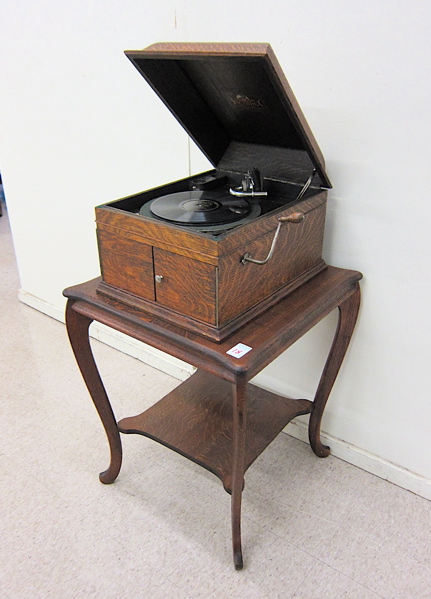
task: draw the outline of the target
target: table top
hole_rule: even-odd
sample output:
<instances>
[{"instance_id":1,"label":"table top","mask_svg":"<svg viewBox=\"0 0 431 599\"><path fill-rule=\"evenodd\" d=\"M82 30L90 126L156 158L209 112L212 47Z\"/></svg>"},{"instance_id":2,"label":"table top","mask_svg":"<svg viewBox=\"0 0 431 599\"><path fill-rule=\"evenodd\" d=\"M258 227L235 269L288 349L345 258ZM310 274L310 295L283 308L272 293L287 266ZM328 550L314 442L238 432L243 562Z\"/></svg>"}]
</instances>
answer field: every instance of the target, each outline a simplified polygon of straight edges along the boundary
<instances>
[{"instance_id":1,"label":"table top","mask_svg":"<svg viewBox=\"0 0 431 599\"><path fill-rule=\"evenodd\" d=\"M202 367L226 380L233 382L239 377L245 377L248 381L352 294L362 276L360 272L328 266L325 270L318 274L295 290L282 300L219 343L180 328L154 315L118 302L97 292L97 288L101 279L97 278L66 289L63 294L73 302L73 309L83 315L120 331L197 367ZM252 348L239 357L237 351L238 344ZM233 355L226 353L233 349Z\"/></svg>"}]
</instances>

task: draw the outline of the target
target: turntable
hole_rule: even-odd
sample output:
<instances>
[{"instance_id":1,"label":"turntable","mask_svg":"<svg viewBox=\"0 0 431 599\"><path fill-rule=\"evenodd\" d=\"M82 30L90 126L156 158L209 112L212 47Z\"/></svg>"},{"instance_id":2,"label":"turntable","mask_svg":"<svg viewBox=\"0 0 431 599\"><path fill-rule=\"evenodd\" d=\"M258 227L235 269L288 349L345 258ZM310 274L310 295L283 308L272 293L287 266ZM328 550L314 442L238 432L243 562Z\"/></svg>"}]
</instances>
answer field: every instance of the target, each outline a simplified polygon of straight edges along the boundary
<instances>
[{"instance_id":1,"label":"turntable","mask_svg":"<svg viewBox=\"0 0 431 599\"><path fill-rule=\"evenodd\" d=\"M102 277L98 292L219 342L325 268L322 251L328 181L322 155L270 46L265 44L168 44L154 45L140 51L127 51L126 55L215 167L210 171L134 195L96 208L97 231Z\"/></svg>"}]
</instances>

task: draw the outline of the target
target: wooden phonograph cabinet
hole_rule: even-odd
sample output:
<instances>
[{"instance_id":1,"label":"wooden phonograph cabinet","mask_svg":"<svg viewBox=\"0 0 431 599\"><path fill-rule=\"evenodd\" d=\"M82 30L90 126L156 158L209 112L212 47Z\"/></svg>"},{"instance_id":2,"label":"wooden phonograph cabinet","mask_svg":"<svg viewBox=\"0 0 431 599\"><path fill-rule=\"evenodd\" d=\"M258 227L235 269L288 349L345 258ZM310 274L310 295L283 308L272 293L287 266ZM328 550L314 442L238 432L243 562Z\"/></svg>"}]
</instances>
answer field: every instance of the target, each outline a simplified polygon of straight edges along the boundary
<instances>
[{"instance_id":1,"label":"wooden phonograph cabinet","mask_svg":"<svg viewBox=\"0 0 431 599\"><path fill-rule=\"evenodd\" d=\"M128 58L214 166L213 170L164 185L96 208L97 231L102 277L98 292L216 341L220 341L326 267L322 255L327 189L331 186L325 171L323 156L270 46L266 44L202 44L160 43L139 51L126 51Z\"/></svg>"}]
</instances>

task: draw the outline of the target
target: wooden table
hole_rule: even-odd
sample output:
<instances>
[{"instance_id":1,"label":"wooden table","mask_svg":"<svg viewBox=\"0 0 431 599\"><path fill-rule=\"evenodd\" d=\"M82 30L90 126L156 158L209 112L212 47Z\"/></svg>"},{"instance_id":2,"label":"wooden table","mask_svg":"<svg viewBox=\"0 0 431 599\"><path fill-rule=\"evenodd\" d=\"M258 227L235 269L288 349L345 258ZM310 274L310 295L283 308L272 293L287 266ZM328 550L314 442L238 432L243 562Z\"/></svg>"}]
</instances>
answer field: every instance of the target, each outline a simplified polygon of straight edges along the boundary
<instances>
[{"instance_id":1,"label":"wooden table","mask_svg":"<svg viewBox=\"0 0 431 599\"><path fill-rule=\"evenodd\" d=\"M100 474L101 483L109 484L114 482L120 471L122 459L121 433L138 433L153 439L176 451L212 472L220 478L226 491L231 494L233 556L236 569L243 567L241 544L241 500L246 470L292 419L301 414L310 414L309 427L310 445L317 456L326 457L330 450L320 441L320 425L325 406L350 341L357 317L360 301L359 281L363 275L355 271L328 267L259 317L255 319L221 343L216 343L146 313L103 296L96 291L99 278L67 289L63 293L67 297L66 322L70 341L79 367L107 434L111 457L109 468ZM98 371L89 342L89 326L93 319L198 367L197 372L161 400L140 415L124 418L117 424L111 405ZM335 308L339 308L339 320L333 343L313 401L284 398L247 382ZM225 352L242 343L252 349L238 358Z\"/></svg>"}]
</instances>

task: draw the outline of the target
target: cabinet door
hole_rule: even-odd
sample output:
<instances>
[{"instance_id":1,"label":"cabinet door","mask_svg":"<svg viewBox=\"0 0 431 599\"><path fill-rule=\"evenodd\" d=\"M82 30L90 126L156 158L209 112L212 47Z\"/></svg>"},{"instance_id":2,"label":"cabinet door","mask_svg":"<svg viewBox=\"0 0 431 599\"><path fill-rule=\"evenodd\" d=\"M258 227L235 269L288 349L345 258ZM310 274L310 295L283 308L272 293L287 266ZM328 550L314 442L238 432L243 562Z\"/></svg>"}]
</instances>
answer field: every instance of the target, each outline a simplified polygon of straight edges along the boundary
<instances>
[{"instance_id":1,"label":"cabinet door","mask_svg":"<svg viewBox=\"0 0 431 599\"><path fill-rule=\"evenodd\" d=\"M156 292L156 301L163 306L212 325L216 325L216 286L217 268L212 265L154 247L154 272L156 280L155 288Z\"/></svg>"},{"instance_id":2,"label":"cabinet door","mask_svg":"<svg viewBox=\"0 0 431 599\"><path fill-rule=\"evenodd\" d=\"M114 233L98 228L98 235L99 251L103 280L110 285L143 298L154 301L155 297L154 287L153 266L152 246L143 243L137 239L133 239L125 232L118 230Z\"/></svg>"}]
</instances>

